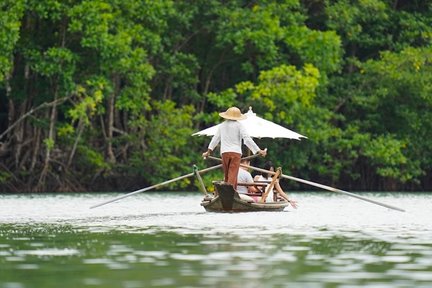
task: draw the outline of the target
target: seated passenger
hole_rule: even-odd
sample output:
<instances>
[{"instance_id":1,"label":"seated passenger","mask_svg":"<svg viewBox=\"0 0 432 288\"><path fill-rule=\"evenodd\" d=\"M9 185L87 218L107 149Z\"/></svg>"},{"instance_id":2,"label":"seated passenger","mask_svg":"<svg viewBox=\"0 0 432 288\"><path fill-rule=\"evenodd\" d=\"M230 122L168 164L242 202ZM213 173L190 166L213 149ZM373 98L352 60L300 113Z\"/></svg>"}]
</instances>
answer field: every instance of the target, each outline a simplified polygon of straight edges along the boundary
<instances>
[{"instance_id":1,"label":"seated passenger","mask_svg":"<svg viewBox=\"0 0 432 288\"><path fill-rule=\"evenodd\" d=\"M288 202L290 203L292 207L296 209L298 206L296 201L294 200L289 199L287 194L283 191L279 183L279 180L276 180L274 187L275 188L277 193ZM254 180L257 182L262 181L266 181L269 185L272 180L272 176L268 173L263 173L260 175L256 175ZM267 170L274 172L275 171L273 163L271 161L267 161L264 165L264 169ZM273 192L274 191L270 191L266 199L266 202L272 202L276 200L274 198L275 196Z\"/></svg>"},{"instance_id":2,"label":"seated passenger","mask_svg":"<svg viewBox=\"0 0 432 288\"><path fill-rule=\"evenodd\" d=\"M237 180L238 183L254 183L254 181L251 174L248 170L248 168L240 166L240 167ZM237 185L237 191L239 194L256 193L261 191L256 187L252 185L250 186ZM239 164L250 165L250 160L245 159L242 159Z\"/></svg>"},{"instance_id":3,"label":"seated passenger","mask_svg":"<svg viewBox=\"0 0 432 288\"><path fill-rule=\"evenodd\" d=\"M255 184L253 179L252 176L248 170L248 168L240 166L239 172L238 175L238 179L237 192L239 193L240 199L241 199L248 202L259 202L261 198L260 196L262 191L254 185L240 185L243 184ZM250 165L250 160L242 159L240 163L246 165ZM252 195L256 193L258 194L254 195Z\"/></svg>"}]
</instances>

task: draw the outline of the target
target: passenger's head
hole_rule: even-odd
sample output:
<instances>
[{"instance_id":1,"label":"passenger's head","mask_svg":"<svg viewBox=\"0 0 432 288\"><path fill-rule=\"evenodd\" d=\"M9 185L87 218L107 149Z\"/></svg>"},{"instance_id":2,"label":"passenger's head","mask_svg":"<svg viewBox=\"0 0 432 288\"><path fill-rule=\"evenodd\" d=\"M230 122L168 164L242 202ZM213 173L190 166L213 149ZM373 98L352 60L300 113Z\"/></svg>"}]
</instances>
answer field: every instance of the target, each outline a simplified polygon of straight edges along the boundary
<instances>
[{"instance_id":1,"label":"passenger's head","mask_svg":"<svg viewBox=\"0 0 432 288\"><path fill-rule=\"evenodd\" d=\"M250 160L248 159L241 159L240 162L240 164L248 165L249 167L250 163ZM244 170L248 170L248 168L244 167L241 166L241 168L246 169Z\"/></svg>"},{"instance_id":2,"label":"passenger's head","mask_svg":"<svg viewBox=\"0 0 432 288\"><path fill-rule=\"evenodd\" d=\"M272 171L273 172L275 171L273 163L270 161L266 161L263 168L266 170ZM268 173L264 173L263 171L262 176L266 178L267 178L271 176L273 176Z\"/></svg>"}]
</instances>

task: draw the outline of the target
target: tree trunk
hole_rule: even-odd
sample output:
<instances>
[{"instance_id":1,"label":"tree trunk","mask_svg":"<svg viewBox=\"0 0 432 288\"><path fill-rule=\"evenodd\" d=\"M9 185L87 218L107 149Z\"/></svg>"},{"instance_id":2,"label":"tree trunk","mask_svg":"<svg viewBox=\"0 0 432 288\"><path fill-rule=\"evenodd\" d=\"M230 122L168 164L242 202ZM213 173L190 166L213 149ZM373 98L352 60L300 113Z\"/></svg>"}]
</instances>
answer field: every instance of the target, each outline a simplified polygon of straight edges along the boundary
<instances>
[{"instance_id":1,"label":"tree trunk","mask_svg":"<svg viewBox=\"0 0 432 288\"><path fill-rule=\"evenodd\" d=\"M46 149L44 160L43 168L39 179L37 187L37 191L40 191L46 187L46 177L48 173L50 165L51 149L53 148L47 146ZM57 103L56 101L58 97L58 88L56 87L55 86L53 106L51 109L50 122L48 134L48 138L46 139L50 140L55 141L55 127L57 116Z\"/></svg>"},{"instance_id":2,"label":"tree trunk","mask_svg":"<svg viewBox=\"0 0 432 288\"><path fill-rule=\"evenodd\" d=\"M165 101L171 99L172 93L172 77L169 77L166 82L163 95L163 100Z\"/></svg>"},{"instance_id":3,"label":"tree trunk","mask_svg":"<svg viewBox=\"0 0 432 288\"><path fill-rule=\"evenodd\" d=\"M357 48L356 45L352 45L350 51L351 49L350 54L352 58L355 58L357 52ZM355 73L354 72L356 67L355 66L352 62L351 62L348 67L348 70L349 74Z\"/></svg>"},{"instance_id":4,"label":"tree trunk","mask_svg":"<svg viewBox=\"0 0 432 288\"><path fill-rule=\"evenodd\" d=\"M15 163L15 167L18 169L19 167L20 159L23 146L24 138L24 134L25 126L23 122L21 122L15 127L13 137L15 140L14 159ZM26 99L20 106L19 113L21 119L21 115L24 115L26 111L27 101Z\"/></svg>"},{"instance_id":5,"label":"tree trunk","mask_svg":"<svg viewBox=\"0 0 432 288\"><path fill-rule=\"evenodd\" d=\"M35 137L34 138L34 144L35 144L33 148L32 158L30 166L30 173L31 175L37 162L38 157L40 148L40 141L41 129L37 127L36 126L34 133Z\"/></svg>"},{"instance_id":6,"label":"tree trunk","mask_svg":"<svg viewBox=\"0 0 432 288\"><path fill-rule=\"evenodd\" d=\"M66 166L66 170L68 170L71 164L76 151L76 149L80 139L85 126L83 120L82 122L82 118L80 118L79 121L77 131L78 129L76 138L74 144L68 158L68 161Z\"/></svg>"},{"instance_id":7,"label":"tree trunk","mask_svg":"<svg viewBox=\"0 0 432 288\"><path fill-rule=\"evenodd\" d=\"M107 128L106 126L107 131L106 133L107 137L106 141L107 141L106 151L109 162L114 163L116 162L115 153L114 155L113 148L113 144L112 146L113 138L114 126L115 118L114 120L115 114L115 97L117 93L119 86L119 80L120 80L118 75L113 75L112 80L113 86L113 91L109 96L107 106Z\"/></svg>"},{"instance_id":8,"label":"tree trunk","mask_svg":"<svg viewBox=\"0 0 432 288\"><path fill-rule=\"evenodd\" d=\"M107 128L106 135L107 135L106 140L106 151L108 159L109 162L114 163L115 163L115 156L113 152L112 139L113 141L113 132L114 112L114 93L113 93L109 96L108 100L107 119L106 130Z\"/></svg>"},{"instance_id":9,"label":"tree trunk","mask_svg":"<svg viewBox=\"0 0 432 288\"><path fill-rule=\"evenodd\" d=\"M11 72L6 75L5 83L6 91L6 97L8 100L8 125L6 126L10 126L13 122L15 118L15 105L11 98L11 94L12 90L10 83L10 80L12 72ZM11 138L11 132L10 132L6 134L7 143ZM0 139L1 141L1 137Z\"/></svg>"}]
</instances>

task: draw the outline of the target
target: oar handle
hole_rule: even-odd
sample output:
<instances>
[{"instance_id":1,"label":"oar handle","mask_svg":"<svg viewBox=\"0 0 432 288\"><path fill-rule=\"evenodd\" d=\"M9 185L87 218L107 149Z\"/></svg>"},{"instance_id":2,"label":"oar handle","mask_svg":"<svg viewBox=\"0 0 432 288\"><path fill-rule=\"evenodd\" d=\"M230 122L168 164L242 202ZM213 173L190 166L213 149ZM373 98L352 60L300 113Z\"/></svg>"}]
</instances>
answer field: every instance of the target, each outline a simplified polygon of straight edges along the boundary
<instances>
[{"instance_id":1,"label":"oar handle","mask_svg":"<svg viewBox=\"0 0 432 288\"><path fill-rule=\"evenodd\" d=\"M222 159L217 157L212 156L208 156L204 159L209 159L213 160L222 161Z\"/></svg>"},{"instance_id":2,"label":"oar handle","mask_svg":"<svg viewBox=\"0 0 432 288\"><path fill-rule=\"evenodd\" d=\"M253 155L252 155L241 158L241 160L250 160L255 158L261 155L259 154L255 154Z\"/></svg>"}]
</instances>

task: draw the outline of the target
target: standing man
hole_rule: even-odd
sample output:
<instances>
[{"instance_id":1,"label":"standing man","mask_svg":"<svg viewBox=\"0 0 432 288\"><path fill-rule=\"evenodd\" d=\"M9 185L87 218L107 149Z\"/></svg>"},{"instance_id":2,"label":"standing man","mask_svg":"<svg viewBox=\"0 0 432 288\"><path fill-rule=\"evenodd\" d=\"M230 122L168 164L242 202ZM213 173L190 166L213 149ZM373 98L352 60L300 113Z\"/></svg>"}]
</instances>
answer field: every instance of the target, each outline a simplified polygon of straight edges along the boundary
<instances>
[{"instance_id":1,"label":"standing man","mask_svg":"<svg viewBox=\"0 0 432 288\"><path fill-rule=\"evenodd\" d=\"M261 150L248 134L245 128L238 120L246 119L246 118L237 107L231 107L224 112L218 113L222 118L226 119L221 125L216 133L213 137L208 147L208 150L201 155L205 158L210 155L218 144L221 143L220 152L222 157L222 161L224 174L224 181L233 185L235 190L237 187L237 178L240 165L240 161L242 153L242 139L245 145L251 150L253 154L259 153L262 156L266 156L267 150Z\"/></svg>"}]
</instances>

